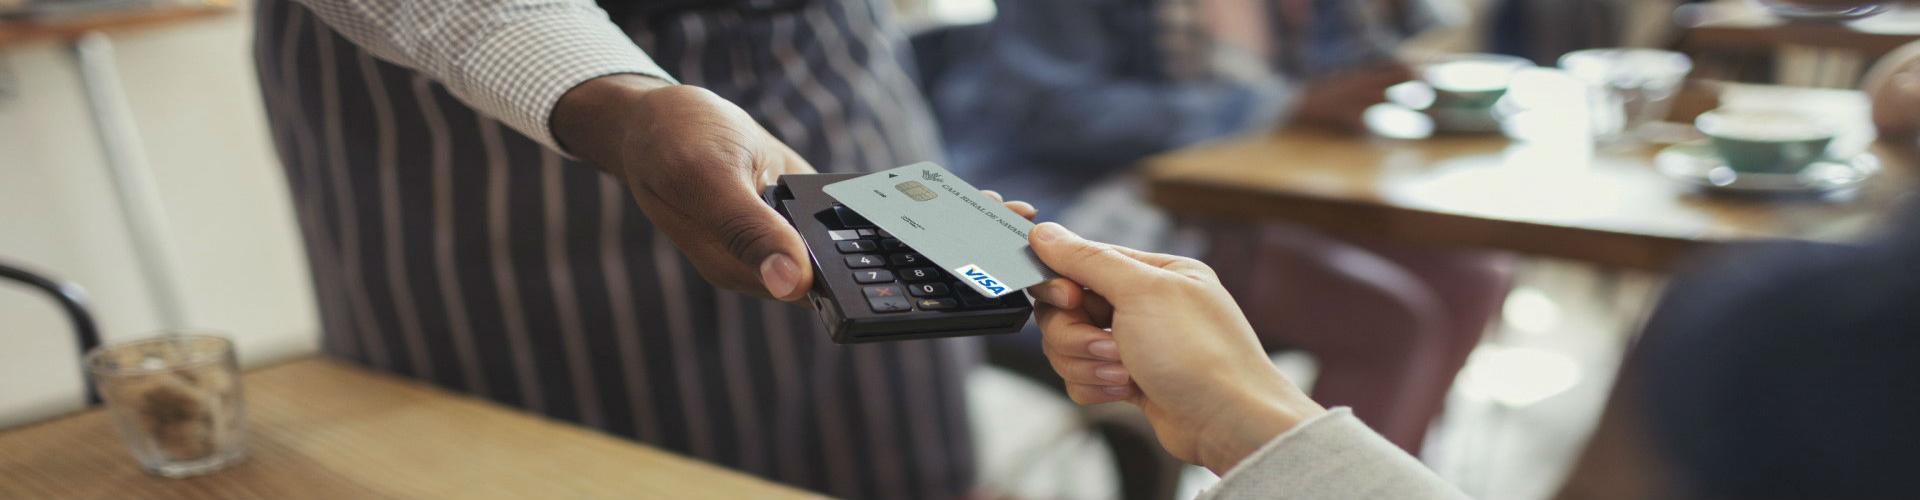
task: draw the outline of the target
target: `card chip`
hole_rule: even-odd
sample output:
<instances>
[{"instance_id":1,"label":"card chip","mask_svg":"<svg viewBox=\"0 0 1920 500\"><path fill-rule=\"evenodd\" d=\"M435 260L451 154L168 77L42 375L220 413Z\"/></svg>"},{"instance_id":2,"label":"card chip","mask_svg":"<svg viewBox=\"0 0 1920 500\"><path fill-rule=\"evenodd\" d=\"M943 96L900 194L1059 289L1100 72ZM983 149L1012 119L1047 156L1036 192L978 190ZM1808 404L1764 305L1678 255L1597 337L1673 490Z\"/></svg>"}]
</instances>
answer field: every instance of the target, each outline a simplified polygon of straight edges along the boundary
<instances>
[{"instance_id":1,"label":"card chip","mask_svg":"<svg viewBox=\"0 0 1920 500\"><path fill-rule=\"evenodd\" d=\"M916 201L926 201L936 198L934 192L917 181L907 181L896 185L896 189Z\"/></svg>"}]
</instances>

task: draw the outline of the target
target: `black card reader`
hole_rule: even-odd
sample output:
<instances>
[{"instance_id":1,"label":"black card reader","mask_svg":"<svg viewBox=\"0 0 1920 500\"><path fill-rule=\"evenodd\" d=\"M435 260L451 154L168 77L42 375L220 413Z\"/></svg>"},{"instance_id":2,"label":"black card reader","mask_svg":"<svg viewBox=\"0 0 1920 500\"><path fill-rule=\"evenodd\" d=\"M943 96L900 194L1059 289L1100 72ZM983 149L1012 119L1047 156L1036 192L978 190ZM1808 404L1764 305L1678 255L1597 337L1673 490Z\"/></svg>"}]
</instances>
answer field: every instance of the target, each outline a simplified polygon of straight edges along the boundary
<instances>
[{"instance_id":1,"label":"black card reader","mask_svg":"<svg viewBox=\"0 0 1920 500\"><path fill-rule=\"evenodd\" d=\"M826 185L858 177L863 174L802 174L782 176L764 195L767 202L796 228L807 246L815 277L808 298L837 344L1013 333L1021 330L1034 308L1024 292L1016 292L996 298L986 298L850 209L840 204L822 190Z\"/></svg>"}]
</instances>

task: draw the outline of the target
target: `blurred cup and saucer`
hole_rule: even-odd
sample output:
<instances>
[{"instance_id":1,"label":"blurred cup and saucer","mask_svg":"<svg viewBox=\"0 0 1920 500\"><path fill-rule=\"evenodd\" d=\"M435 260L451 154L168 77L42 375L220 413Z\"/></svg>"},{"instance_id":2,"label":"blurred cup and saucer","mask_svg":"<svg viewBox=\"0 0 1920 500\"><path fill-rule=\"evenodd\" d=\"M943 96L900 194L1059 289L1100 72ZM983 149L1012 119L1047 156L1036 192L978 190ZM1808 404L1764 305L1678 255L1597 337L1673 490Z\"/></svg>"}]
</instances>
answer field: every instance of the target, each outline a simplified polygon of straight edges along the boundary
<instances>
[{"instance_id":1,"label":"blurred cup and saucer","mask_svg":"<svg viewBox=\"0 0 1920 500\"><path fill-rule=\"evenodd\" d=\"M1500 126L1494 106L1506 93L1515 74L1534 65L1524 58L1493 54L1470 54L1425 55L1414 62L1417 79L1392 86L1386 90L1386 102L1367 112L1371 115L1382 114L1389 122L1385 128L1398 128L1391 121L1426 121L1426 133L1480 133L1499 132ZM1384 135L1396 137L1406 135L1395 130L1379 130L1374 117L1369 116L1368 124Z\"/></svg>"},{"instance_id":2,"label":"blurred cup and saucer","mask_svg":"<svg viewBox=\"0 0 1920 500\"><path fill-rule=\"evenodd\" d=\"M1690 58L1677 52L1640 48L1599 48L1571 52L1559 58L1558 67L1587 86L1589 129L1594 141L1601 144L1629 146L1642 143L1650 127L1667 117L1675 97L1683 87L1686 77L1693 70Z\"/></svg>"},{"instance_id":3,"label":"blurred cup and saucer","mask_svg":"<svg viewBox=\"0 0 1920 500\"><path fill-rule=\"evenodd\" d=\"M1709 139L1670 146L1656 155L1656 163L1663 174L1708 190L1757 194L1815 194L1835 192L1855 187L1879 170L1878 158L1868 153L1839 154L1831 147L1844 128L1820 115L1809 111L1768 109L1722 109L1701 113L1694 125Z\"/></svg>"}]
</instances>

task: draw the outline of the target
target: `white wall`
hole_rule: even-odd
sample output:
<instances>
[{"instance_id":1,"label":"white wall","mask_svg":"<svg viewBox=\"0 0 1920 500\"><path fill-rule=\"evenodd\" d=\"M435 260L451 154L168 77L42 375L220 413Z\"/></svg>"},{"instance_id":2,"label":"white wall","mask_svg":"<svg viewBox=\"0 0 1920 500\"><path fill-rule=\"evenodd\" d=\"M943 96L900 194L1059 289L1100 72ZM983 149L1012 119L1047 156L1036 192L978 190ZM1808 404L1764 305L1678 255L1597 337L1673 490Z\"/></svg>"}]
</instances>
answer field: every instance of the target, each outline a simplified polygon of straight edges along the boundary
<instances>
[{"instance_id":1,"label":"white wall","mask_svg":"<svg viewBox=\"0 0 1920 500\"><path fill-rule=\"evenodd\" d=\"M178 279L189 325L228 333L237 340L241 362L252 366L316 351L317 326L303 254L284 182L268 137L252 72L248 14L237 13L210 20L112 34L118 70L161 196ZM17 94L0 98L0 259L28 264L79 283L90 293L107 342L139 338L161 327L126 234L80 88L77 70L65 44L47 43L0 50L0 60L17 79ZM20 287L0 283L0 428L78 409L82 392L79 359L63 316L52 303Z\"/></svg>"}]
</instances>

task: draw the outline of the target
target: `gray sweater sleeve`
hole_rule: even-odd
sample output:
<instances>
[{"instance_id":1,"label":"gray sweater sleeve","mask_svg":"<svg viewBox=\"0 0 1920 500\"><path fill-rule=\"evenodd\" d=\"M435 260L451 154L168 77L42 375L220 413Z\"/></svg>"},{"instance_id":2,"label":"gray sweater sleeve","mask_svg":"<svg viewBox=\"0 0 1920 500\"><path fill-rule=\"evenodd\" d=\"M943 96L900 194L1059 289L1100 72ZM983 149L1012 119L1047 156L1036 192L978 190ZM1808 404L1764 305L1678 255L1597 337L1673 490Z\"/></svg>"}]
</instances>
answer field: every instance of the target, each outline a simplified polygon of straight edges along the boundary
<instances>
[{"instance_id":1,"label":"gray sweater sleeve","mask_svg":"<svg viewBox=\"0 0 1920 500\"><path fill-rule=\"evenodd\" d=\"M1276 499L1325 499L1466 500L1466 496L1414 458L1375 433L1343 407L1302 423L1264 445L1228 472L1214 488L1201 495L1202 500Z\"/></svg>"}]
</instances>

